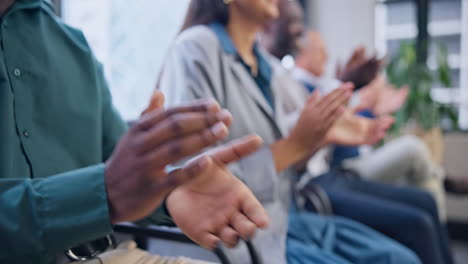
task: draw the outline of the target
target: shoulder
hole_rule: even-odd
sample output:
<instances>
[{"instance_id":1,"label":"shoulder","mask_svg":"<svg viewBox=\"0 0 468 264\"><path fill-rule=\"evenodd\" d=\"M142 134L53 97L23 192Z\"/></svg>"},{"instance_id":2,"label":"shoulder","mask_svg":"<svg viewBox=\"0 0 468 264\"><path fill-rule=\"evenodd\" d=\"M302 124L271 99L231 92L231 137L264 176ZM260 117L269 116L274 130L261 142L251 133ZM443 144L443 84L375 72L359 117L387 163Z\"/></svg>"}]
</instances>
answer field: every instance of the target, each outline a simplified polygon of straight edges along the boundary
<instances>
[{"instance_id":1,"label":"shoulder","mask_svg":"<svg viewBox=\"0 0 468 264\"><path fill-rule=\"evenodd\" d=\"M198 25L190 28L180 33L175 40L173 44L173 49L184 54L188 56L196 56L211 57L217 53L221 50L221 46L218 37L210 27L203 25Z\"/></svg>"},{"instance_id":2,"label":"shoulder","mask_svg":"<svg viewBox=\"0 0 468 264\"><path fill-rule=\"evenodd\" d=\"M56 12L48 1L43 1L41 4L41 10L47 18L49 26L48 30L54 34L59 34L60 38L66 39L65 43L70 43L81 50L87 53L92 53L89 45L82 31L66 24L62 19L55 14Z\"/></svg>"},{"instance_id":3,"label":"shoulder","mask_svg":"<svg viewBox=\"0 0 468 264\"><path fill-rule=\"evenodd\" d=\"M196 45L201 47L205 47L206 49L216 47L220 47L220 43L218 38L214 32L210 27L203 25L198 25L200 26L195 26L188 29L180 33L176 39L174 45Z\"/></svg>"},{"instance_id":4,"label":"shoulder","mask_svg":"<svg viewBox=\"0 0 468 264\"><path fill-rule=\"evenodd\" d=\"M179 35L176 39L176 44L183 43L195 43L202 44L207 45L205 44L218 45L219 47L219 42L218 38L215 33L209 26L203 25L198 25L185 30L179 34Z\"/></svg>"}]
</instances>

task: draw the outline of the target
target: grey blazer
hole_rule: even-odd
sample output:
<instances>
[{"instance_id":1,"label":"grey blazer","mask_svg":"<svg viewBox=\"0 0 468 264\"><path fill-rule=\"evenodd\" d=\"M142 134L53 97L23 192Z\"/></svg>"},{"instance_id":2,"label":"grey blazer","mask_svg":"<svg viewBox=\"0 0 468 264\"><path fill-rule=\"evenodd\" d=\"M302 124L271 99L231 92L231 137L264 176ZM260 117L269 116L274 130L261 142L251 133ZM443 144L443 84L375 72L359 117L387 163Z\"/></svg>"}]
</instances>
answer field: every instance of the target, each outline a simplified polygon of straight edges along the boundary
<instances>
[{"instance_id":1,"label":"grey blazer","mask_svg":"<svg viewBox=\"0 0 468 264\"><path fill-rule=\"evenodd\" d=\"M275 101L275 112L271 108L253 79L239 60L233 55L225 53L216 35L208 26L197 26L183 32L176 40L167 57L160 80L159 87L166 96L166 106L174 106L201 98L213 98L219 102L221 106L228 109L233 115L234 120L230 130L229 141L255 132L265 140L265 146L261 150L249 157L244 159L230 167L231 172L241 179L252 191L265 207L271 219L268 230L258 232L254 240L265 262L271 264L279 264L286 263L285 256L285 248L289 206L291 194L291 178L295 174L290 170L277 174L269 146L287 133L287 128L282 125L289 114L294 112L303 105L304 98L292 98L284 94L285 89L301 89L291 86L298 85L273 57L263 51L263 55L271 63L273 72L272 85L273 94ZM246 254L237 249L232 253L236 263L248 263L248 260L243 258Z\"/></svg>"}]
</instances>

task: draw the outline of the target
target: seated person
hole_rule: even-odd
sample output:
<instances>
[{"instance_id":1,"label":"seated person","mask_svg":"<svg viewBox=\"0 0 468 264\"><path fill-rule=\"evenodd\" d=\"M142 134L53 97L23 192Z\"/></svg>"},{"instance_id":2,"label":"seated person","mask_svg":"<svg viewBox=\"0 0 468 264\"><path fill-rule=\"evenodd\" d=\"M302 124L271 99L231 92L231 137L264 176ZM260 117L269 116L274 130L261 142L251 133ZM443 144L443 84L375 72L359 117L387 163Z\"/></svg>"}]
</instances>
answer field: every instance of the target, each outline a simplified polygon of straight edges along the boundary
<instances>
[{"instance_id":1,"label":"seated person","mask_svg":"<svg viewBox=\"0 0 468 264\"><path fill-rule=\"evenodd\" d=\"M440 218L445 219L445 193L442 187L442 180L444 176L443 170L431 162L428 149L420 139L414 136L404 136L393 140L383 146L372 151L365 151L369 148L364 149L364 154L360 156L360 149L356 146L336 146L332 149L331 158L331 168L341 167L354 170L362 177L366 179L380 181L386 183L405 183L428 191L433 194L437 202ZM322 77L327 60L325 43L319 32L308 32L304 38L299 52L296 57L296 66L293 71L294 77L309 90L316 87L324 94L332 90L326 85L332 81L324 81ZM408 95L408 86L397 89L388 84L383 76L377 76L373 81L356 93L357 97L360 102L358 108L362 109L361 115L373 118L395 113L402 107ZM355 51L350 60L373 60L365 57L364 49L360 48Z\"/></svg>"},{"instance_id":2,"label":"seated person","mask_svg":"<svg viewBox=\"0 0 468 264\"><path fill-rule=\"evenodd\" d=\"M225 166L246 156L259 148L261 141L257 136L252 136L216 149L189 162L184 167L167 173L166 167L226 138L232 116L213 101L205 100L166 110L161 109L161 96L156 94L150 110L129 130L113 106L100 63L96 61L81 32L64 24L55 16L49 2L40 0L0 1L0 12L2 19L2 43L0 67L0 111L2 119L0 126L0 230L1 236L0 263L55 263L54 259L63 255L65 250L112 233L112 224L139 220L151 215L155 223L173 222L194 241L207 248L212 248L221 240L229 246L235 245L239 237L250 238L257 228L264 228L269 222L265 211L245 185L229 173ZM153 263L160 258L144 253L149 259L145 263ZM126 256L134 252L130 246ZM191 259L182 263L198 263Z\"/></svg>"},{"instance_id":3,"label":"seated person","mask_svg":"<svg viewBox=\"0 0 468 264\"><path fill-rule=\"evenodd\" d=\"M311 181L323 187L331 200L334 212L337 215L348 217L363 223L397 240L415 251L424 263L453 263L448 241L446 227L441 225L438 214L437 207L432 197L424 192L409 188L397 187L360 180L350 177L340 171L333 170L321 176L306 174L303 178L305 183ZM266 28L266 32L262 37L264 45L271 51L275 51L280 57L289 54L297 54L301 41L301 33L303 29L302 11L297 1L289 1L285 0L280 19ZM379 132L373 132L370 128L372 124L371 119L356 116L349 108L337 122L336 126L341 128L333 131L342 139L338 144L347 145L361 145L355 143L357 138L367 138L371 139L365 144L375 144L379 139ZM297 98L298 109L307 104L306 100L308 92L304 87L289 85L282 95L282 101L293 101L287 97ZM326 53L313 55L325 62ZM358 63L359 67L368 67L369 63ZM286 121L285 125L290 126L294 118ZM363 78L353 75L359 79L372 79L367 77ZM409 226L419 226L411 229L408 233ZM376 71L365 70L366 74ZM356 72L352 63L351 71ZM378 67L380 63L371 63ZM375 120L388 118L384 116ZM415 241L414 237L421 238ZM373 133L377 137L372 137Z\"/></svg>"},{"instance_id":4,"label":"seated person","mask_svg":"<svg viewBox=\"0 0 468 264\"><path fill-rule=\"evenodd\" d=\"M261 150L231 166L230 170L245 182L265 207L272 221L269 229L259 232L253 241L257 246L264 261L269 264L300 263L419 263L418 258L410 250L361 224L339 217L324 217L311 212L301 212L291 206L292 190L291 182L299 175L291 168L314 149L333 140L325 136L342 113L340 109L350 96L352 85L347 84L324 98L310 97L309 103L301 112L301 119L289 134L282 122L290 109L283 102L284 87L299 86L270 54L264 51L256 42L257 34L278 15L278 7L275 1L253 0L216 1L210 0L192 0L182 29L167 57L158 86L165 93L169 106L176 106L196 99L209 97L215 99L232 112L234 118L230 137L236 137L254 132L259 134L267 144ZM236 250L232 253L236 263L248 263Z\"/></svg>"}]
</instances>

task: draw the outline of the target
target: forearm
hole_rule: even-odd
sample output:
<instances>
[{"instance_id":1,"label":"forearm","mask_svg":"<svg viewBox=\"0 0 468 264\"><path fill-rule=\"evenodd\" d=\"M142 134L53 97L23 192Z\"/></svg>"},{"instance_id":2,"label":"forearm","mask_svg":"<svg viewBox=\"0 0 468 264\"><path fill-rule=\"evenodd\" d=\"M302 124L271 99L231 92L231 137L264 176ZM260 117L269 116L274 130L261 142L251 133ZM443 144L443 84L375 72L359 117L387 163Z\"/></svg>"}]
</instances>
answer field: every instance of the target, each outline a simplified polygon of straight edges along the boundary
<instances>
[{"instance_id":1,"label":"forearm","mask_svg":"<svg viewBox=\"0 0 468 264\"><path fill-rule=\"evenodd\" d=\"M104 165L99 165L42 179L6 179L0 180L0 228L2 248L0 252L0 262L11 260L22 262L17 258L38 258L51 257L72 246L104 236L112 231L109 215L104 177Z\"/></svg>"}]
</instances>

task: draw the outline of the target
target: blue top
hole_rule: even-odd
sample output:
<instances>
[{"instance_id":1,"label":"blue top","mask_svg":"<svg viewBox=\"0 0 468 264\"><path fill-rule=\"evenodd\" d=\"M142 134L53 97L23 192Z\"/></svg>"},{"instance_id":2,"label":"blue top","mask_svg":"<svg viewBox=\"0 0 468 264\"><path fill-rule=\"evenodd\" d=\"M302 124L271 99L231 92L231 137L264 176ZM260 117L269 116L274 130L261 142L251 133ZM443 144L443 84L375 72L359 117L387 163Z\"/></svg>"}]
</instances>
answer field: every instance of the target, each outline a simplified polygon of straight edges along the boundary
<instances>
[{"instance_id":1,"label":"blue top","mask_svg":"<svg viewBox=\"0 0 468 264\"><path fill-rule=\"evenodd\" d=\"M360 155L358 147L354 146L339 145L335 145L331 156L330 167L333 168L340 167L342 164L344 160L357 157ZM316 88L315 85L309 82L303 81L302 83L307 90L311 93L315 91ZM359 111L358 115L369 118L376 118L370 110L365 110L360 112Z\"/></svg>"},{"instance_id":2,"label":"blue top","mask_svg":"<svg viewBox=\"0 0 468 264\"><path fill-rule=\"evenodd\" d=\"M333 151L333 152L330 165L333 169L334 168L341 166L344 160L357 157L360 155L359 150L359 148L354 146L336 145ZM364 110L360 112L357 115L369 118L375 118L375 115L369 110Z\"/></svg>"},{"instance_id":3,"label":"blue top","mask_svg":"<svg viewBox=\"0 0 468 264\"><path fill-rule=\"evenodd\" d=\"M226 53L235 55L238 60L244 65L265 97L267 101L274 111L274 102L273 95L271 89L272 69L268 61L264 58L259 49L258 44L255 44L253 50L257 60L258 68L258 74L254 75L251 68L248 64L243 61L240 55L231 38L226 30L225 26L218 22L210 23L210 28L214 31L217 36L218 37L222 47Z\"/></svg>"},{"instance_id":4,"label":"blue top","mask_svg":"<svg viewBox=\"0 0 468 264\"><path fill-rule=\"evenodd\" d=\"M300 82L303 84L308 91L309 93L313 93L314 92L316 88L315 85L314 85L311 83L304 81Z\"/></svg>"}]
</instances>

